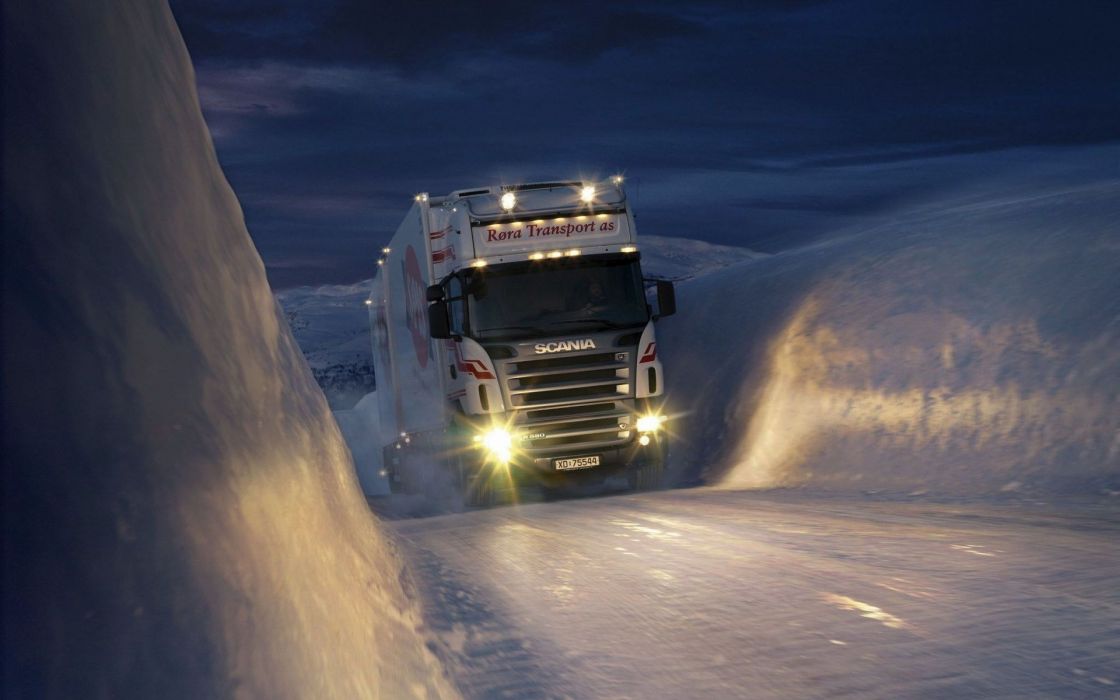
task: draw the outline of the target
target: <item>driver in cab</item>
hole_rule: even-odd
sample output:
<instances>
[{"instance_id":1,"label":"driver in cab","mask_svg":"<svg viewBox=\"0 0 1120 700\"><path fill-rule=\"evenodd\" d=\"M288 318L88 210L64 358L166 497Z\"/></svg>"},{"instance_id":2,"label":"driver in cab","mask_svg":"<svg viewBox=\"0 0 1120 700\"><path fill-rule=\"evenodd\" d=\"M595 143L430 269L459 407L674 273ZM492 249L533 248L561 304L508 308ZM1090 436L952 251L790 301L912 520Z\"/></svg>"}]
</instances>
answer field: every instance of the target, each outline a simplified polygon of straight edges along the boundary
<instances>
[{"instance_id":1,"label":"driver in cab","mask_svg":"<svg viewBox=\"0 0 1120 700\"><path fill-rule=\"evenodd\" d=\"M593 280L588 285L584 299L582 304L578 306L578 310L586 314L589 314L606 306L608 302L608 299L604 292L602 284L599 281Z\"/></svg>"}]
</instances>

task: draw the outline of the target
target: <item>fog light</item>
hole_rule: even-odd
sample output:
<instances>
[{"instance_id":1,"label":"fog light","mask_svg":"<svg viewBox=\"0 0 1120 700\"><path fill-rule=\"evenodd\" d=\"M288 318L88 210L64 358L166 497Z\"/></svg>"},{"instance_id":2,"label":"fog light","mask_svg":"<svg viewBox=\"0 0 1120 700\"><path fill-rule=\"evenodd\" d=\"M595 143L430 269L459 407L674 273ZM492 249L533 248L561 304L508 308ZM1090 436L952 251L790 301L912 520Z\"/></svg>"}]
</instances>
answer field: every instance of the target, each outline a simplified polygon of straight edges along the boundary
<instances>
[{"instance_id":1,"label":"fog light","mask_svg":"<svg viewBox=\"0 0 1120 700\"><path fill-rule=\"evenodd\" d=\"M638 442L642 446L647 446L650 444L651 440L648 434L643 434L639 436Z\"/></svg>"}]
</instances>

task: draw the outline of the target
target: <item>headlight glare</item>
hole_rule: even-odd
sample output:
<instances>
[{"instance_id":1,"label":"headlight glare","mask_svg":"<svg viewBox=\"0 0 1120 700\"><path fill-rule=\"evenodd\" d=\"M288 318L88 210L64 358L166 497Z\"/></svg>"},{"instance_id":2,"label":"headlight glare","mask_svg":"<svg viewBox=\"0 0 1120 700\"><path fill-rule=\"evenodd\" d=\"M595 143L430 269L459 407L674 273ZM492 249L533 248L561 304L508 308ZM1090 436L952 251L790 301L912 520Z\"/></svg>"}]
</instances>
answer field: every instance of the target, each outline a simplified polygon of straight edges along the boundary
<instances>
[{"instance_id":1,"label":"headlight glare","mask_svg":"<svg viewBox=\"0 0 1120 700\"><path fill-rule=\"evenodd\" d=\"M637 421L636 426L639 433L649 433L659 430L664 419L663 417L654 415L641 416Z\"/></svg>"},{"instance_id":2,"label":"headlight glare","mask_svg":"<svg viewBox=\"0 0 1120 700\"><path fill-rule=\"evenodd\" d=\"M500 428L494 428L480 436L479 442L485 447L492 457L501 462L509 462L512 455L512 438L510 434L507 430Z\"/></svg>"}]
</instances>

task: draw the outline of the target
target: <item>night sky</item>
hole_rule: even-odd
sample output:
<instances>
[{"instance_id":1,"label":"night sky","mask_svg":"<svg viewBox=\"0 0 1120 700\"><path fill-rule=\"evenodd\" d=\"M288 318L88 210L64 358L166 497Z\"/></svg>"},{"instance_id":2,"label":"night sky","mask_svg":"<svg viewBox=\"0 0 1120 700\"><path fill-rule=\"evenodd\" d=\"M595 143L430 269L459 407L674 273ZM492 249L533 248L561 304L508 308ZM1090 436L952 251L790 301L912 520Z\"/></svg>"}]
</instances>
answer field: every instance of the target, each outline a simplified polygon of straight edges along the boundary
<instances>
[{"instance_id":1,"label":"night sky","mask_svg":"<svg viewBox=\"0 0 1120 700\"><path fill-rule=\"evenodd\" d=\"M476 185L626 174L641 234L684 236L776 253L905 206L1006 173L1028 177L1040 164L1067 163L1069 170L1117 171L1120 139L1120 2L932 1L609 3L571 2L265 2L261 0L175 0L171 3L196 67L200 97L224 169L236 191L274 287L354 281L371 276L376 252L387 241L418 191L440 193Z\"/></svg>"}]
</instances>

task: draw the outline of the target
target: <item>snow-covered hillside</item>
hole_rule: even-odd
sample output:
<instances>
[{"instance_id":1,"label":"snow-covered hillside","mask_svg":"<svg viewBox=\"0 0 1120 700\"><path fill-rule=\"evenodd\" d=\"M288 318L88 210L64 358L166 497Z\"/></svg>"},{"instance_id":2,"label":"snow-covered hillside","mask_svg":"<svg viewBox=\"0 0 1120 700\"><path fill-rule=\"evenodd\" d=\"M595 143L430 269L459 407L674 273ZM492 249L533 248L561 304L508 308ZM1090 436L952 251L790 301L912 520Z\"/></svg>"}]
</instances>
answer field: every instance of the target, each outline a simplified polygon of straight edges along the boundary
<instances>
[{"instance_id":1,"label":"snow-covered hillside","mask_svg":"<svg viewBox=\"0 0 1120 700\"><path fill-rule=\"evenodd\" d=\"M357 488L348 451L268 287L262 263L251 242L237 201L219 167L196 96L190 61L168 7L159 1L4 3L3 411L4 439L3 695L15 698L264 698L455 697L422 635L420 613L404 584L403 565Z\"/></svg>"},{"instance_id":2,"label":"snow-covered hillside","mask_svg":"<svg viewBox=\"0 0 1120 700\"><path fill-rule=\"evenodd\" d=\"M640 237L641 263L644 276L651 278L677 280L687 280L735 264L769 256L745 248L716 244L685 238L649 235Z\"/></svg>"},{"instance_id":3,"label":"snow-covered hillside","mask_svg":"<svg viewBox=\"0 0 1120 700\"><path fill-rule=\"evenodd\" d=\"M355 284L291 288L276 293L292 331L305 355L317 381L323 389L333 410L348 409L375 387L372 363L368 316L364 303L368 295L371 282L367 280ZM717 245L695 240L658 236L641 237L643 272L650 278L684 280L737 263L766 256L744 248Z\"/></svg>"},{"instance_id":4,"label":"snow-covered hillside","mask_svg":"<svg viewBox=\"0 0 1120 700\"><path fill-rule=\"evenodd\" d=\"M872 228L849 232L828 243L747 263L679 286L679 315L666 320L659 331L679 436L673 462L690 477L754 487L809 485L828 489L966 494L981 492L1111 492L1120 487L1120 181L1112 179L1059 188L1022 188L987 199L980 190L958 200L930 204Z\"/></svg>"}]
</instances>

